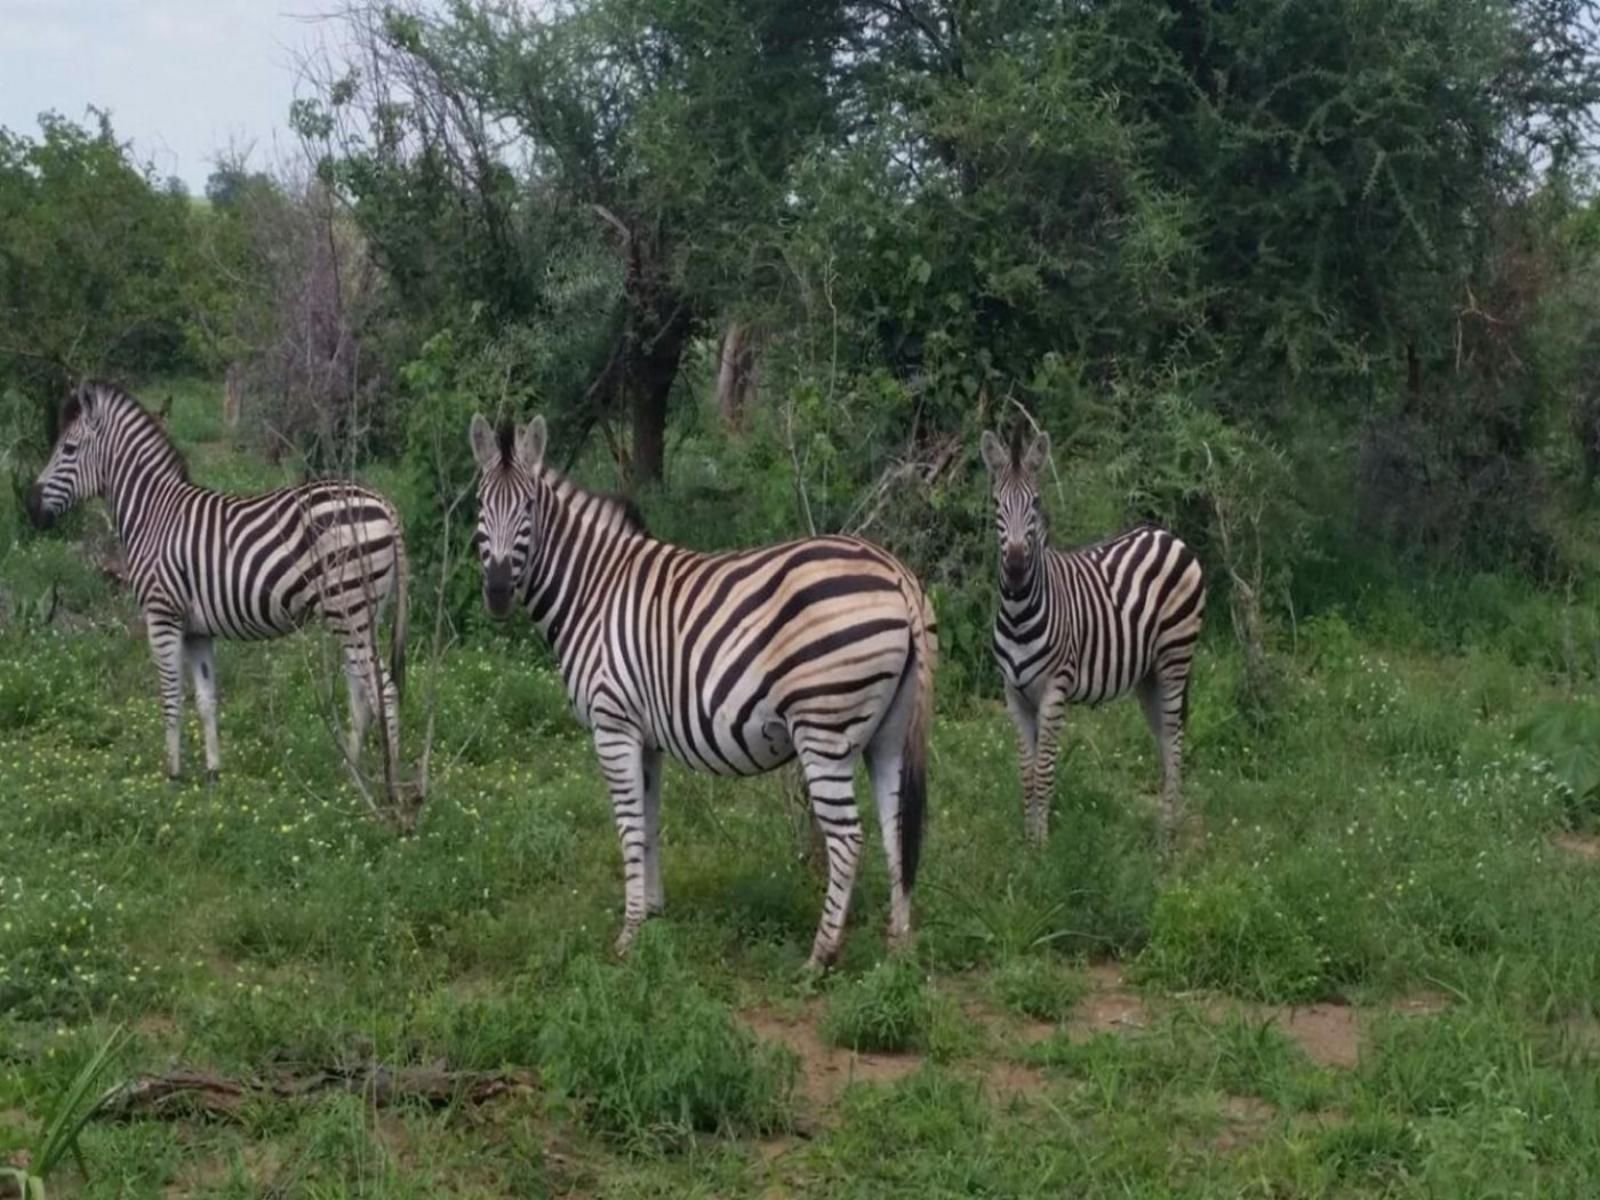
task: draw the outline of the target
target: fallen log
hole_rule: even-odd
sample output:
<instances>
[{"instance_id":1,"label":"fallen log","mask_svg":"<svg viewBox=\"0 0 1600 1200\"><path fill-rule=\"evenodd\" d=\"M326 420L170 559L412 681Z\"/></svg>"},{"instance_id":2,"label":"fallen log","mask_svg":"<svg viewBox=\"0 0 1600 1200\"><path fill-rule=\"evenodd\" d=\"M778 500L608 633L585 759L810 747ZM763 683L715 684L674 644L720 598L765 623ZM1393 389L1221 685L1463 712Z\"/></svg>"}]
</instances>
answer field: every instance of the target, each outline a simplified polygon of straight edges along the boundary
<instances>
[{"instance_id":1,"label":"fallen log","mask_svg":"<svg viewBox=\"0 0 1600 1200\"><path fill-rule=\"evenodd\" d=\"M182 1069L157 1075L139 1076L108 1091L96 1105L95 1116L112 1119L142 1117L181 1118L195 1116L234 1118L249 1104L265 1101L292 1102L335 1091L363 1096L375 1107L387 1107L402 1101L423 1103L436 1108L460 1103L479 1105L505 1095L525 1093L537 1084L533 1071L490 1072L449 1070L442 1062L430 1066L393 1068L378 1064L282 1071L269 1075L232 1078L209 1072Z\"/></svg>"}]
</instances>

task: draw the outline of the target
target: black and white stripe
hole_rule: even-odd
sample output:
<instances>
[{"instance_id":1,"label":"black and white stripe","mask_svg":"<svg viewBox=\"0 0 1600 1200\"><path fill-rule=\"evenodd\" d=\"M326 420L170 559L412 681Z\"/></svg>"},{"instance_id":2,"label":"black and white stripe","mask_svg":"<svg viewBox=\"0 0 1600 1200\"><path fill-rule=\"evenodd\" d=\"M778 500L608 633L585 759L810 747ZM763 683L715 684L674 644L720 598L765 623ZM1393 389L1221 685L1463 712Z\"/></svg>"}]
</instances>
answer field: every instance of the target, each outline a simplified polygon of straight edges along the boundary
<instances>
[{"instance_id":1,"label":"black and white stripe","mask_svg":"<svg viewBox=\"0 0 1600 1200\"><path fill-rule=\"evenodd\" d=\"M262 639L286 634L318 615L342 638L351 709L348 752L353 767L374 712L383 712L390 774L397 765L398 688L403 677L408 571L399 517L384 497L344 481L317 482L246 497L222 494L190 483L183 460L157 419L119 388L88 383L73 393L63 410L56 446L28 499L29 515L42 526L91 495L104 498L126 551L128 580L144 612L150 646L158 669L166 732L167 770L175 779L180 771L180 720L185 662L189 669L203 726L208 779L220 768L213 639ZM391 593L397 599L389 672L376 659L376 625Z\"/></svg>"},{"instance_id":2,"label":"black and white stripe","mask_svg":"<svg viewBox=\"0 0 1600 1200\"><path fill-rule=\"evenodd\" d=\"M889 867L892 941L906 938L921 840L936 634L932 610L916 578L884 550L860 540L827 536L742 552L707 555L654 540L627 502L586 492L544 465L544 420L497 435L480 415L472 422L471 443L481 470L478 541L487 607L502 616L517 602L528 611L552 645L577 717L589 729L610 792L625 868L625 918L617 949L626 950L644 920L664 905L659 853L661 761L666 753L694 769L724 775L758 774L798 757L827 849L830 883L810 962L823 967L837 955L863 839L852 787L856 762L866 758Z\"/></svg>"},{"instance_id":3,"label":"black and white stripe","mask_svg":"<svg viewBox=\"0 0 1600 1200\"><path fill-rule=\"evenodd\" d=\"M1158 744L1162 764L1161 835L1165 845L1180 818L1182 745L1192 661L1206 603L1202 571L1196 555L1172 533L1153 525L1140 526L1098 543L1063 553L1048 548L1037 473L1049 460L1049 438L1041 432L1024 453L1019 437L1007 449L992 432L984 432L981 450L993 484L1000 549L1000 595L993 644L1019 739L1027 834L1036 844L1045 841L1060 731L1067 704L1097 704L1135 691Z\"/></svg>"}]
</instances>

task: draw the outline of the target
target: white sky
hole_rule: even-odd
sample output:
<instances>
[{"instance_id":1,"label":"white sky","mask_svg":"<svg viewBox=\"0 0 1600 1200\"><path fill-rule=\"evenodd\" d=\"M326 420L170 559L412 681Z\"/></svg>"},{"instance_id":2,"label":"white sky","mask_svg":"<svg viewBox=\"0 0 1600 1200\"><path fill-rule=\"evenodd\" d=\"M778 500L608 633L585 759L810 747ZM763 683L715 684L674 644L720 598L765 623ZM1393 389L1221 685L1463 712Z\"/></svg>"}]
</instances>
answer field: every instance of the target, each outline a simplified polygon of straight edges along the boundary
<instances>
[{"instance_id":1,"label":"white sky","mask_svg":"<svg viewBox=\"0 0 1600 1200\"><path fill-rule=\"evenodd\" d=\"M342 0L0 0L0 125L31 136L37 134L37 114L50 109L82 122L90 105L109 109L117 137L133 143L138 159L152 162L161 176L177 175L199 196L218 152L232 143L256 146L252 163L263 166L296 145L287 130L287 111L295 95L297 55L338 38L337 25L313 19L334 11Z\"/></svg>"}]
</instances>

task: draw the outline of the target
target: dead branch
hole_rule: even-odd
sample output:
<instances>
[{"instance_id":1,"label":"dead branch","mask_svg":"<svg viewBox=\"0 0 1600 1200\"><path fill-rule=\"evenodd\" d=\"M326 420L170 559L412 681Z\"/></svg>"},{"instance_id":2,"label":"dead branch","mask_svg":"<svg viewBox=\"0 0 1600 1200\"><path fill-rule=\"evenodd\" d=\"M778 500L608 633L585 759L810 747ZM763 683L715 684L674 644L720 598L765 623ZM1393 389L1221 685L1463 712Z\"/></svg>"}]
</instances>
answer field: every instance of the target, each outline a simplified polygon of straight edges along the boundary
<instances>
[{"instance_id":1,"label":"dead branch","mask_svg":"<svg viewBox=\"0 0 1600 1200\"><path fill-rule=\"evenodd\" d=\"M237 1120L248 1106L264 1102L298 1103L333 1091L362 1096L374 1107L389 1107L401 1102L421 1102L437 1108L462 1103L479 1105L504 1096L527 1093L538 1085L532 1070L497 1072L450 1070L442 1060L426 1067L392 1068L376 1063L352 1067L321 1067L234 1078L199 1070L181 1069L158 1075L141 1076L108 1091L97 1103L94 1114L102 1119L123 1120L142 1118L181 1119L196 1116Z\"/></svg>"}]
</instances>

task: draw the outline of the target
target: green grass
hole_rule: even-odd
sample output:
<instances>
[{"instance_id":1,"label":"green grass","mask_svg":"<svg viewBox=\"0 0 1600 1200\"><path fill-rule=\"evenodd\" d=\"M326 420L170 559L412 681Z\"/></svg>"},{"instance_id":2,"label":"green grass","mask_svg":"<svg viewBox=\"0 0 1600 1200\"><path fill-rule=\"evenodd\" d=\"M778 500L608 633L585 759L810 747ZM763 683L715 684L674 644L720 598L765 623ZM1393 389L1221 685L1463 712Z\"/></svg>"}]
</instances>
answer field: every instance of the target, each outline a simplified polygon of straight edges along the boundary
<instances>
[{"instance_id":1,"label":"green grass","mask_svg":"<svg viewBox=\"0 0 1600 1200\"><path fill-rule=\"evenodd\" d=\"M624 965L609 954L621 910L620 856L593 752L566 712L559 682L505 640L457 647L436 667L418 655L404 715L410 753L418 751L423 699L438 695L433 791L418 835L401 841L366 818L315 708L335 683L321 635L219 650L224 776L217 788L164 782L154 674L126 607L56 538L28 540L0 556L0 592L80 572L54 625L8 616L0 639L0 1161L40 1143L59 1101L118 1024L130 1031L105 1070L108 1082L179 1063L243 1075L286 1062L533 1070L539 1085L485 1106L371 1108L356 1096L252 1106L233 1121L90 1121L79 1138L85 1164L52 1163L51 1195L683 1195L1592 1196L1600 1179L1600 867L1553 845L1555 834L1595 822L1579 744L1592 721L1529 720L1552 705L1583 705L1582 689L1516 639L1435 645L1390 610L1381 629L1325 615L1301 625L1280 711L1264 730L1236 712L1237 660L1218 637L1201 647L1186 788L1206 834L1164 873L1154 853L1155 755L1135 704L1071 713L1048 847L1024 847L1012 733L997 703L955 701L934 729L928 841L911 955L890 960L882 936L888 893L875 833L869 840L840 970L817 988L802 974L823 892L780 776L728 783L669 768L664 803L667 912ZM1314 1060L1283 1004L1354 1005L1364 1044L1355 1068ZM175 409L225 478L260 474L184 404ZM1104 1020L1105 961L1118 962L1142 1010L1128 1021ZM851 1051L908 1054L903 1071L855 1071ZM1554 629L1563 604L1512 593L1516 607ZM197 763L198 726L186 719L186 762ZM788 1046L754 1035L786 1028Z\"/></svg>"}]
</instances>

